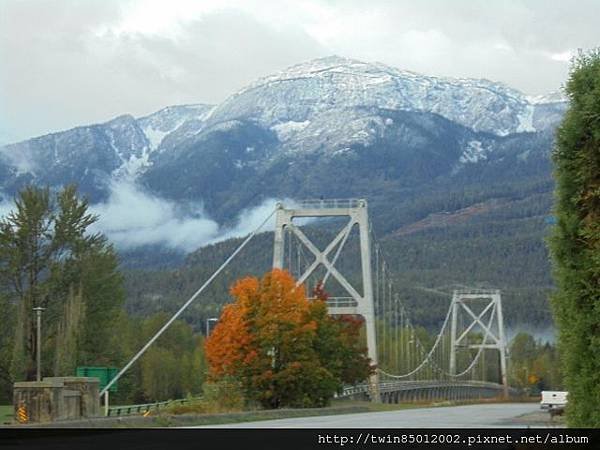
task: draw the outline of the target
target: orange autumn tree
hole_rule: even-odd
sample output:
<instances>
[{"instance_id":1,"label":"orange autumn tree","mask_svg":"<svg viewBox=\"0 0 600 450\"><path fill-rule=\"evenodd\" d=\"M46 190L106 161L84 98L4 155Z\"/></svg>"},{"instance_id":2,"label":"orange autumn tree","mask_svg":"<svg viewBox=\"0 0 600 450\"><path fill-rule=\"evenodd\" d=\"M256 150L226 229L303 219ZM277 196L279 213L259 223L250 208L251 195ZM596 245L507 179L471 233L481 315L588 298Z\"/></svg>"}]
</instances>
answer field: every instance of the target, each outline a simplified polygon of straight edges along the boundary
<instances>
[{"instance_id":1,"label":"orange autumn tree","mask_svg":"<svg viewBox=\"0 0 600 450\"><path fill-rule=\"evenodd\" d=\"M371 370L365 349L359 345L357 322L343 322L327 316L324 293L320 293L315 301L310 301L306 298L303 287L296 287L296 282L288 272L276 269L259 279L250 277L239 280L230 290L236 301L225 307L217 325L206 342L206 357L209 364L209 377L214 381L229 378L237 379L243 385L247 398L259 402L266 408L323 406L328 404L334 393L343 384L362 380L369 376Z\"/></svg>"}]
</instances>

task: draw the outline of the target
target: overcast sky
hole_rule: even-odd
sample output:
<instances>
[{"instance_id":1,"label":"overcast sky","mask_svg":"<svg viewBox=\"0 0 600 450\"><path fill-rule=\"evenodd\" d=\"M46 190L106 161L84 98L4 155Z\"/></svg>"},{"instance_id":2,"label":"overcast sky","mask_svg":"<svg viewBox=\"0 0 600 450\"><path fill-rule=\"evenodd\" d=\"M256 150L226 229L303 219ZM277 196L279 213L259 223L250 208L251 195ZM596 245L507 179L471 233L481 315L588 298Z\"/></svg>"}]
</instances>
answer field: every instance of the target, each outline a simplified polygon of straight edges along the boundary
<instances>
[{"instance_id":1,"label":"overcast sky","mask_svg":"<svg viewBox=\"0 0 600 450\"><path fill-rule=\"evenodd\" d=\"M375 61L431 75L486 78L501 81L532 95L559 89L567 76L570 56L579 48L587 49L600 45L600 0L370 0L296 0L218 0L0 0L0 144L81 125L102 121L127 112L139 117L171 104L219 102L256 78L309 59L335 54L370 62Z\"/></svg>"}]
</instances>

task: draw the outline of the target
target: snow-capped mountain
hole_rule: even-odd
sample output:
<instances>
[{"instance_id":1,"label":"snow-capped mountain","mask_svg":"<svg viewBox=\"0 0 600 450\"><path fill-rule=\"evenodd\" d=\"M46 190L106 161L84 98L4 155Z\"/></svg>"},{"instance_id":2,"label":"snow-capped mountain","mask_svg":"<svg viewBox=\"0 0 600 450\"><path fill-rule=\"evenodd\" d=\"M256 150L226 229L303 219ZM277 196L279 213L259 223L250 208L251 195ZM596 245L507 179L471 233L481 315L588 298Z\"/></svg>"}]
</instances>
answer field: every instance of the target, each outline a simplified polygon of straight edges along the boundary
<instances>
[{"instance_id":1,"label":"snow-capped mountain","mask_svg":"<svg viewBox=\"0 0 600 450\"><path fill-rule=\"evenodd\" d=\"M74 181L94 199L102 198L111 179L118 178L135 178L151 166L150 156L166 147L165 139L167 135L171 141L177 136L186 136L185 128L191 128L195 134L201 126L204 116L213 107L209 105L184 105L167 107L153 114L137 119L130 115L120 116L105 123L78 127L66 131L55 133L0 147L0 182L5 192L12 193L25 183L33 181L40 184L59 185Z\"/></svg>"},{"instance_id":2,"label":"snow-capped mountain","mask_svg":"<svg viewBox=\"0 0 600 450\"><path fill-rule=\"evenodd\" d=\"M543 104L566 103L568 100L564 93L560 91L553 91L546 94L539 95L535 96L528 96L527 99L530 103L536 105Z\"/></svg>"},{"instance_id":3,"label":"snow-capped mountain","mask_svg":"<svg viewBox=\"0 0 600 450\"><path fill-rule=\"evenodd\" d=\"M351 178L365 176L367 172L404 187L466 173L475 165L506 161L509 155L521 164L531 161L534 153L548 154L548 137L564 113L567 103L559 94L532 98L502 84L486 80L441 78L422 75L383 65L336 57L328 57L297 65L258 80L216 105L203 104L171 106L141 118L124 115L102 124L80 127L0 147L0 189L6 194L12 194L27 182L56 186L75 181L94 201L105 199L110 180L126 178L171 199L202 200L211 213L225 220L242 207L270 195L312 195L323 193L314 177L318 174L331 179L326 194L346 196L368 191L375 186L353 182ZM543 148L534 148L536 139L544 141Z\"/></svg>"},{"instance_id":4,"label":"snow-capped mountain","mask_svg":"<svg viewBox=\"0 0 600 450\"><path fill-rule=\"evenodd\" d=\"M357 108L375 108L408 111L421 111L435 113L474 130L492 133L502 136L517 132L535 131L533 117L537 102L533 103L523 94L502 84L480 79L456 79L431 77L397 69L381 64L373 64L337 57L328 57L297 65L281 72L261 79L232 96L216 108L211 117L212 123L242 117L256 117L265 126L279 126L289 123L291 127L295 127L332 110L345 110Z\"/></svg>"}]
</instances>

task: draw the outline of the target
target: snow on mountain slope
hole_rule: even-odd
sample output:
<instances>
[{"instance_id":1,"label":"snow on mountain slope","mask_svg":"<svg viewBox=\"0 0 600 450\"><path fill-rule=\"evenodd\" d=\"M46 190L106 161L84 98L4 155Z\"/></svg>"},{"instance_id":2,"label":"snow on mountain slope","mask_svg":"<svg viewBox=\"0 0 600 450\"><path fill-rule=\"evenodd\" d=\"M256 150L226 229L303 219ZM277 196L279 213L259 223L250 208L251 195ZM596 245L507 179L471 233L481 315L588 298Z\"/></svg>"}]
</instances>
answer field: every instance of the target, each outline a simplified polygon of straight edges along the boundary
<instances>
[{"instance_id":1,"label":"snow on mountain slope","mask_svg":"<svg viewBox=\"0 0 600 450\"><path fill-rule=\"evenodd\" d=\"M539 95L535 96L527 96L527 100L532 104L537 105L541 104L562 103L566 103L568 100L566 96L560 91L554 91L546 94Z\"/></svg>"},{"instance_id":2,"label":"snow on mountain slope","mask_svg":"<svg viewBox=\"0 0 600 450\"><path fill-rule=\"evenodd\" d=\"M133 180L166 164L173 168L170 174L189 169L190 161L199 158L194 173L207 177L214 171L232 167L232 176L238 177L241 170L266 170L280 158L306 157L318 153L331 157L356 157L356 150L387 146L397 151L427 148L445 120L467 129L457 140L463 143L455 156L456 164L471 165L492 155L492 147L475 143L485 139L484 132L500 137L515 133L553 129L563 116L567 103L559 92L531 98L502 84L486 80L441 78L422 75L376 63L368 63L337 57L328 57L299 64L256 81L216 106L203 104L170 106L138 119L126 114L104 123L80 127L0 147L0 188L12 192L29 180L54 186L75 181L101 199L107 180L127 178ZM447 155L438 155L437 162L450 154L447 142L443 149ZM252 154L245 152L246 148L257 148ZM179 180L198 184L197 180Z\"/></svg>"},{"instance_id":3,"label":"snow on mountain slope","mask_svg":"<svg viewBox=\"0 0 600 450\"><path fill-rule=\"evenodd\" d=\"M146 136L139 127L135 119L129 115L116 118L104 124L100 128L108 139L109 146L122 163L112 172L118 176L128 175L133 176L143 167L149 145L148 140Z\"/></svg>"},{"instance_id":4,"label":"snow on mountain slope","mask_svg":"<svg viewBox=\"0 0 600 450\"><path fill-rule=\"evenodd\" d=\"M200 104L189 105L169 106L147 116L138 119L138 123L144 132L150 144L150 150L155 150L159 148L164 138L178 129L185 123L192 120L196 120L202 122L213 107L212 105Z\"/></svg>"},{"instance_id":5,"label":"snow on mountain slope","mask_svg":"<svg viewBox=\"0 0 600 450\"><path fill-rule=\"evenodd\" d=\"M117 178L127 178L134 179L152 165L151 155L155 152L162 150L162 144L165 137L174 134L188 123L193 123L194 134L200 128L205 116L212 109L211 105L198 104L194 105L183 105L169 106L149 115L136 120L138 126L145 137L146 142L142 146L137 146L136 151L131 151L123 155L121 149L111 144L115 152L120 157L122 164L112 174Z\"/></svg>"},{"instance_id":6,"label":"snow on mountain slope","mask_svg":"<svg viewBox=\"0 0 600 450\"><path fill-rule=\"evenodd\" d=\"M459 159L460 162L464 164L469 163L475 163L479 161L487 158L486 153L486 149L482 148L482 142L475 140L468 142L466 148L463 153Z\"/></svg>"},{"instance_id":7,"label":"snow on mountain slope","mask_svg":"<svg viewBox=\"0 0 600 450\"><path fill-rule=\"evenodd\" d=\"M378 63L368 63L337 57L327 57L294 66L276 74L258 80L229 98L215 109L208 123L242 118L255 117L265 126L276 126L290 122L302 123L325 111L375 107L385 109L432 112L477 131L483 131L502 136L517 132L534 131L532 119L535 107L524 94L502 84L480 79L458 79L431 77L401 70Z\"/></svg>"}]
</instances>

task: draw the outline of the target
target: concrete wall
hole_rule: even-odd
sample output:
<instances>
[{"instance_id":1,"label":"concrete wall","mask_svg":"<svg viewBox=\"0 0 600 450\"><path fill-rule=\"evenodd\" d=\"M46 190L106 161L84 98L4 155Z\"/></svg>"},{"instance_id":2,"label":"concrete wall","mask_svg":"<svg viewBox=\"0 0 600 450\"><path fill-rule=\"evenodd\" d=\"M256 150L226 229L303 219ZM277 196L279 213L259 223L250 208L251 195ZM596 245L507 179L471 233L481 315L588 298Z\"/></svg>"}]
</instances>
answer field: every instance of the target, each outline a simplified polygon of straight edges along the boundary
<instances>
[{"instance_id":1,"label":"concrete wall","mask_svg":"<svg viewBox=\"0 0 600 450\"><path fill-rule=\"evenodd\" d=\"M63 389L63 406L62 415L61 419L70 419L72 420L81 418L81 394L79 391Z\"/></svg>"},{"instance_id":2,"label":"concrete wall","mask_svg":"<svg viewBox=\"0 0 600 450\"><path fill-rule=\"evenodd\" d=\"M67 389L79 392L80 396L80 417L86 418L100 416L99 379L90 377L45 377L43 381L55 381L62 382Z\"/></svg>"},{"instance_id":3,"label":"concrete wall","mask_svg":"<svg viewBox=\"0 0 600 450\"><path fill-rule=\"evenodd\" d=\"M28 423L43 423L69 419L78 419L100 416L99 383L98 378L74 377L46 377L42 382L18 382L14 384L13 398L15 417L20 406L24 406L28 417Z\"/></svg>"},{"instance_id":4,"label":"concrete wall","mask_svg":"<svg viewBox=\"0 0 600 450\"><path fill-rule=\"evenodd\" d=\"M64 404L63 397L64 385L62 382L50 381L43 381L39 382L18 382L14 384L13 399L15 417L17 417L17 410L22 405L25 407L29 422L50 422L61 419L64 414Z\"/></svg>"}]
</instances>

